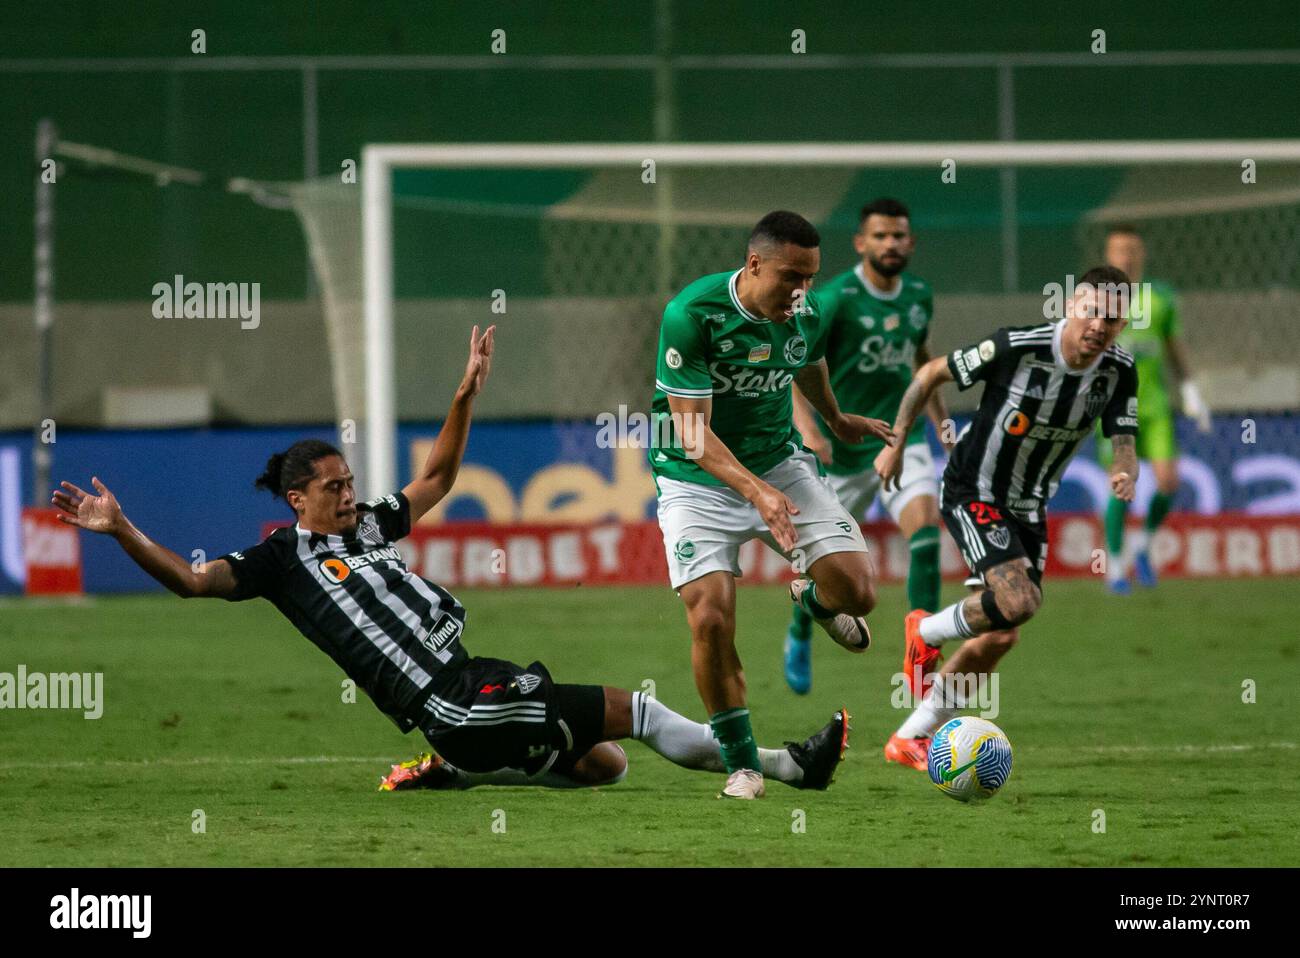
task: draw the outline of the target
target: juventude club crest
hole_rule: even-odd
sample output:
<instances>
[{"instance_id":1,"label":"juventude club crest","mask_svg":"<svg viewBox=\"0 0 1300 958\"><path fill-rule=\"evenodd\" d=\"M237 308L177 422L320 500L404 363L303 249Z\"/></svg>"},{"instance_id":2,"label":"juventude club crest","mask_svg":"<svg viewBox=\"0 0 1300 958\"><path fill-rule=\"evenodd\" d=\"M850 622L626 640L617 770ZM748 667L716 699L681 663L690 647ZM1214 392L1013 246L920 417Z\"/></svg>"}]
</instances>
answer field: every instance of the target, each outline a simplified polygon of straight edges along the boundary
<instances>
[{"instance_id":1,"label":"juventude club crest","mask_svg":"<svg viewBox=\"0 0 1300 958\"><path fill-rule=\"evenodd\" d=\"M799 364L803 362L806 356L807 350L807 345L802 335L796 335L787 341L784 347L784 356L787 362L791 364Z\"/></svg>"},{"instance_id":2,"label":"juventude club crest","mask_svg":"<svg viewBox=\"0 0 1300 958\"><path fill-rule=\"evenodd\" d=\"M674 549L674 555L679 562L689 562L695 556L695 544L689 540L683 539L678 541Z\"/></svg>"},{"instance_id":3,"label":"juventude club crest","mask_svg":"<svg viewBox=\"0 0 1300 958\"><path fill-rule=\"evenodd\" d=\"M996 548L1000 550L1005 550L1009 546L1010 538L1010 528L1003 526L995 526L985 529L985 535L989 542Z\"/></svg>"}]
</instances>

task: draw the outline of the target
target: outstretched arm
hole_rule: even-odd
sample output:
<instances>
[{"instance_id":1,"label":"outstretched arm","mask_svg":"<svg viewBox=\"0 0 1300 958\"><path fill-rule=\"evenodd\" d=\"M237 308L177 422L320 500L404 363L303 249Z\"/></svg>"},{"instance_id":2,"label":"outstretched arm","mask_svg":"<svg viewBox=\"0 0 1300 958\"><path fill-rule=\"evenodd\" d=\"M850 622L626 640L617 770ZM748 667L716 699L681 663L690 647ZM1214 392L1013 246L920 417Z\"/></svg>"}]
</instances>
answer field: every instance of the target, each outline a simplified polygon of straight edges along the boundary
<instances>
[{"instance_id":1,"label":"outstretched arm","mask_svg":"<svg viewBox=\"0 0 1300 958\"><path fill-rule=\"evenodd\" d=\"M825 437L816 423L811 405L796 386L792 391L793 418L795 426L803 438L803 444L816 455L824 464L830 464L833 456L829 441Z\"/></svg>"},{"instance_id":2,"label":"outstretched arm","mask_svg":"<svg viewBox=\"0 0 1300 958\"><path fill-rule=\"evenodd\" d=\"M936 389L930 395L926 408L927 415L933 425L942 445L946 452L951 453L955 443L946 438L949 434L950 419L946 404L940 390ZM914 365L914 371L918 371L932 359L927 345L923 344L916 349Z\"/></svg>"},{"instance_id":3,"label":"outstretched arm","mask_svg":"<svg viewBox=\"0 0 1300 958\"><path fill-rule=\"evenodd\" d=\"M473 400L482 389L490 372L495 326L491 326L480 336L478 326L474 326L471 335L469 358L464 376L458 388L441 430L419 476L402 490L410 505L410 520L412 525L444 498L453 486L463 458L470 426Z\"/></svg>"},{"instance_id":4,"label":"outstretched arm","mask_svg":"<svg viewBox=\"0 0 1300 958\"><path fill-rule=\"evenodd\" d=\"M710 425L712 398L690 398L668 395L668 403L675 423L680 424L677 431L687 455L703 469L753 504L783 550L792 550L798 540L791 516L800 512L789 498L746 468L723 441L713 431Z\"/></svg>"},{"instance_id":5,"label":"outstretched arm","mask_svg":"<svg viewBox=\"0 0 1300 958\"><path fill-rule=\"evenodd\" d=\"M834 434L843 441L850 444L860 443L869 434L888 442L894 437L887 422L852 414L845 414L840 409L830 383L827 363L824 358L808 364L795 372L795 381L799 390L817 411Z\"/></svg>"},{"instance_id":6,"label":"outstretched arm","mask_svg":"<svg viewBox=\"0 0 1300 958\"><path fill-rule=\"evenodd\" d=\"M896 444L887 445L877 456L874 464L875 470L882 480L882 489L887 490L896 485L902 469L902 456L907 436L918 416L929 404L931 396L939 385L954 380L946 357L938 357L927 362L917 370L910 385L902 398L893 428L894 436L899 437Z\"/></svg>"},{"instance_id":7,"label":"outstretched arm","mask_svg":"<svg viewBox=\"0 0 1300 958\"><path fill-rule=\"evenodd\" d=\"M59 509L58 519L66 524L113 537L137 564L168 589L183 598L200 597L224 597L234 593L237 583L230 565L224 558L200 564L196 567L175 553L150 539L125 516L114 495L95 476L91 482L100 495L91 495L68 481L60 482L61 489L52 492L52 505Z\"/></svg>"}]
</instances>

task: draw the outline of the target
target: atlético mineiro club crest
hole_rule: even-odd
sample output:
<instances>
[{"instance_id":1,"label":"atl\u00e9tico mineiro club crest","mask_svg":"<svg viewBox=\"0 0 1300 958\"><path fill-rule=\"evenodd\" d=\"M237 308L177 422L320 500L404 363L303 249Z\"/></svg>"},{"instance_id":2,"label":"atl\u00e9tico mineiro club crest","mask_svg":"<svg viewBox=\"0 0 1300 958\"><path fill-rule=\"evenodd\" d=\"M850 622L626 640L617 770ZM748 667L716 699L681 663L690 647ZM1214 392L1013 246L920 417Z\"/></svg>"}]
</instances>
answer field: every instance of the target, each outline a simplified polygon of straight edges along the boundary
<instances>
[{"instance_id":1,"label":"atl\u00e9tico mineiro club crest","mask_svg":"<svg viewBox=\"0 0 1300 958\"><path fill-rule=\"evenodd\" d=\"M1008 527L1002 526L993 526L985 530L985 534L990 543L996 548L1000 550L1005 550L1009 546L1010 538L1010 531Z\"/></svg>"},{"instance_id":2,"label":"atl\u00e9tico mineiro club crest","mask_svg":"<svg viewBox=\"0 0 1300 958\"><path fill-rule=\"evenodd\" d=\"M1094 419L1101 414L1108 397L1108 381L1098 376L1092 383L1085 401L1085 413L1089 419Z\"/></svg>"},{"instance_id":3,"label":"atl\u00e9tico mineiro club crest","mask_svg":"<svg viewBox=\"0 0 1300 958\"><path fill-rule=\"evenodd\" d=\"M541 683L541 677L531 673L524 673L516 676L516 682L522 694L527 695L532 693Z\"/></svg>"}]
</instances>

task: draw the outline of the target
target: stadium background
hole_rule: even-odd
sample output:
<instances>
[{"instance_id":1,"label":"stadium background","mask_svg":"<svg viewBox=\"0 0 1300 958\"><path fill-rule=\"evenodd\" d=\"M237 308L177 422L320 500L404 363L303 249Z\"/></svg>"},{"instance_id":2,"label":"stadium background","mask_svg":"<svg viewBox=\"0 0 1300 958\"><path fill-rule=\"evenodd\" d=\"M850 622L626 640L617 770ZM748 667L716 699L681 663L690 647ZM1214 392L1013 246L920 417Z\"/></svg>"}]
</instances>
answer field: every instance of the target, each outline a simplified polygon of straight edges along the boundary
<instances>
[{"instance_id":1,"label":"stadium background","mask_svg":"<svg viewBox=\"0 0 1300 958\"><path fill-rule=\"evenodd\" d=\"M0 280L0 592L23 588L18 507L31 499L33 426L40 420L32 301L33 136L39 119L53 119L61 137L183 167L276 183L337 184L340 168L370 142L840 141L1269 138L1293 136L1300 107L1300 29L1284 4L1254 4L1248 17L1192 19L1183 4L1096 4L1043 21L1033 3L1003 4L997 21L950 6L877 21L846 5L658 3L455 8L417 17L400 4L314 4L310 11L137 4L126 18L89 2L30 12L0 37L0 107L10 134L0 146L0 217L9 227ZM55 476L105 478L142 526L173 547L217 553L249 544L285 512L250 486L267 453L304 434L332 436L336 402L320 292L300 216L227 193L69 164L57 182L53 404ZM580 171L500 175L398 174L396 192L397 391L402 475L408 474L454 387L470 323L501 322L501 355L470 445L465 489L447 518L539 523L651 517L654 495L637 456L596 446L596 414L647 407L657 304L689 277L732 265L751 214L745 177L719 199L715 181L694 184L705 222L660 270L644 226L554 219L547 212L591 193L599 178ZM1125 168L961 171L956 188L930 170L787 172L753 190L816 200L827 274L848 267L855 208L871 194L898 194L911 204L921 245L913 267L937 288L935 345L942 350L1002 322L1029 322L1041 307L1041 286L1096 259L1097 215L1142 187L1197 198L1193 217L1156 217L1149 272L1181 290L1191 355L1217 418L1213 435L1179 434L1192 466L1176 507L1198 513L1300 514L1300 339L1292 334L1300 277L1300 169L1272 168L1263 209L1223 216L1230 185L1194 168L1161 184ZM150 289L177 274L200 281L261 283L261 325L153 319ZM110 543L82 537L88 591L129 591L153 587ZM1094 511L1101 503L1079 473L1055 503L1061 511ZM1272 548L1263 571L1289 571L1290 539ZM514 305L504 318L488 309L493 289L506 288ZM491 31L507 30L508 54L488 54ZM176 396L201 397L201 414L176 412ZM1093 29L1106 29L1107 54L1087 52ZM789 53L794 28L807 31L808 54ZM207 53L190 53L192 29L206 30ZM1255 443L1242 445L1243 421L1253 421Z\"/></svg>"}]
</instances>

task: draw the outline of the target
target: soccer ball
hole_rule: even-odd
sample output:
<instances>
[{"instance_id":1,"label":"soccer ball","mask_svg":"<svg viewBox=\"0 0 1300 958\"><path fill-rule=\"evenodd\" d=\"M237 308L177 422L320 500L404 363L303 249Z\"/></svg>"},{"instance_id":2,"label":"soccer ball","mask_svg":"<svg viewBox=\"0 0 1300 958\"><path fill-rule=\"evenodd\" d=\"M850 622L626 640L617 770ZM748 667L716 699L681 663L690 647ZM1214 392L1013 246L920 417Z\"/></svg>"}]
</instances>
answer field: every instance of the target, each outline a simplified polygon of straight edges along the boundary
<instances>
[{"instance_id":1,"label":"soccer ball","mask_svg":"<svg viewBox=\"0 0 1300 958\"><path fill-rule=\"evenodd\" d=\"M942 792L962 802L988 799L1008 780L1012 766L1012 747L1005 734L993 723L977 717L958 717L944 724L934 735L929 749L928 770L931 780Z\"/></svg>"}]
</instances>

